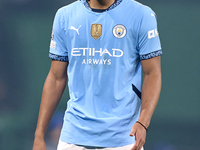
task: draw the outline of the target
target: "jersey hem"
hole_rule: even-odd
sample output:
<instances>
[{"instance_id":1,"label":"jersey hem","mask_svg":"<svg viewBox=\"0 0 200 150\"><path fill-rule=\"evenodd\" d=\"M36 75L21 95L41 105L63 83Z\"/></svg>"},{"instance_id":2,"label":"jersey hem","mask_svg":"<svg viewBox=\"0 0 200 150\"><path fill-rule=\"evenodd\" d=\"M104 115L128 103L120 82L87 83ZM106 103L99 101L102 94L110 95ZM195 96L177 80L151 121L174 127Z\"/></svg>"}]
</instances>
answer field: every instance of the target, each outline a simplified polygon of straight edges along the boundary
<instances>
[{"instance_id":1,"label":"jersey hem","mask_svg":"<svg viewBox=\"0 0 200 150\"><path fill-rule=\"evenodd\" d=\"M134 140L131 142L125 142L122 144L102 144L104 145L100 144L94 144L83 142L78 142L67 140L61 137L60 137L59 141L60 140L63 142L67 142L65 143L72 144L82 146L88 146L100 148L114 148L121 147L133 144L135 143L135 140ZM100 143L102 143L101 141Z\"/></svg>"}]
</instances>

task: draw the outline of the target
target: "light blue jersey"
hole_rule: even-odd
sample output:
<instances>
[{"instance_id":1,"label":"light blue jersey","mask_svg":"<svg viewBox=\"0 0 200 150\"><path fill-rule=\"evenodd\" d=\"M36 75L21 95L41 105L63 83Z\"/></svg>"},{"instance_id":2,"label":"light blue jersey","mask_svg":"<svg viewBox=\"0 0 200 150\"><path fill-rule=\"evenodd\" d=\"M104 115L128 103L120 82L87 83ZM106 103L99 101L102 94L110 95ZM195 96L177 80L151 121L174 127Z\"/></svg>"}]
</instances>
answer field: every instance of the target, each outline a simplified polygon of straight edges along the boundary
<instances>
[{"instance_id":1,"label":"light blue jersey","mask_svg":"<svg viewBox=\"0 0 200 150\"><path fill-rule=\"evenodd\" d=\"M58 10L54 20L53 31L50 49L49 57L54 60L65 61L69 61L68 70L68 82L70 97L65 114L63 128L62 128L60 140L68 143L80 145L103 147L118 147L128 145L134 143L135 138L129 136L132 126L139 118L141 103L141 60L153 58L162 54L157 28L156 15L150 8L132 0L118 0L105 11L101 12L91 9L86 1L82 0L73 3Z\"/></svg>"}]
</instances>

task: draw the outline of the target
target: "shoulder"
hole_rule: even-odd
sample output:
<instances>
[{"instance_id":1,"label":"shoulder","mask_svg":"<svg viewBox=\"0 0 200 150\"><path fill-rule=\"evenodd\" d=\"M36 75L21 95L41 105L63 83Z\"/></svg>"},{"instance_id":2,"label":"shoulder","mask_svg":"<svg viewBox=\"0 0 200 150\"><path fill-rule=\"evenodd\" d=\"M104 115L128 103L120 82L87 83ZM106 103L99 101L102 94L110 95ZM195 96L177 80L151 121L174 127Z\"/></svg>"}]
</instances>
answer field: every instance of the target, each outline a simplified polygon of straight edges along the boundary
<instances>
[{"instance_id":1,"label":"shoulder","mask_svg":"<svg viewBox=\"0 0 200 150\"><path fill-rule=\"evenodd\" d=\"M149 14L151 15L151 13L155 14L153 10L148 6L138 2L134 0L124 0L126 7L125 5L126 9L134 10L133 11L137 12L138 15L142 17L143 16Z\"/></svg>"},{"instance_id":2,"label":"shoulder","mask_svg":"<svg viewBox=\"0 0 200 150\"><path fill-rule=\"evenodd\" d=\"M73 11L77 11L78 7L79 9L82 4L83 6L83 2L78 0L79 1L76 1L68 5L62 7L58 9L57 13L61 14L66 13L64 14L69 13Z\"/></svg>"},{"instance_id":3,"label":"shoulder","mask_svg":"<svg viewBox=\"0 0 200 150\"><path fill-rule=\"evenodd\" d=\"M80 9L83 4L82 1L76 1L68 5L62 7L58 9L55 16L56 20L59 20L59 22L64 24L64 22L66 22L71 15L72 17L72 14L76 12Z\"/></svg>"},{"instance_id":4,"label":"shoulder","mask_svg":"<svg viewBox=\"0 0 200 150\"><path fill-rule=\"evenodd\" d=\"M127 6L133 7L140 10L150 10L152 9L148 6L134 0L124 0L125 4L127 4Z\"/></svg>"}]
</instances>

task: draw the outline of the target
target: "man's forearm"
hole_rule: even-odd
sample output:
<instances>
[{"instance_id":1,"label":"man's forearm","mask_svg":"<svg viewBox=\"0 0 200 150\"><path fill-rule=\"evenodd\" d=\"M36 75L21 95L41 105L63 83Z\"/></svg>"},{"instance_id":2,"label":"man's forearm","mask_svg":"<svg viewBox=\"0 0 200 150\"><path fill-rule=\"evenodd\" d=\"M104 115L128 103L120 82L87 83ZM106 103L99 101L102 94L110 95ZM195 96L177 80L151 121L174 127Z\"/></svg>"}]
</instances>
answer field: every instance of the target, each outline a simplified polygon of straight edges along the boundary
<instances>
[{"instance_id":1,"label":"man's forearm","mask_svg":"<svg viewBox=\"0 0 200 150\"><path fill-rule=\"evenodd\" d=\"M160 94L161 88L161 73L159 72L153 72L149 74L144 74L144 78L142 90L142 99L141 112L139 120L142 123L147 127L149 126L151 118L158 102Z\"/></svg>"},{"instance_id":2,"label":"man's forearm","mask_svg":"<svg viewBox=\"0 0 200 150\"><path fill-rule=\"evenodd\" d=\"M35 136L36 137L44 138L44 136L45 134L51 119L56 109L62 95L64 91L66 85L67 77L62 77L64 78L56 79L50 72L49 75L48 75L44 85L42 97L40 108L39 115Z\"/></svg>"}]
</instances>

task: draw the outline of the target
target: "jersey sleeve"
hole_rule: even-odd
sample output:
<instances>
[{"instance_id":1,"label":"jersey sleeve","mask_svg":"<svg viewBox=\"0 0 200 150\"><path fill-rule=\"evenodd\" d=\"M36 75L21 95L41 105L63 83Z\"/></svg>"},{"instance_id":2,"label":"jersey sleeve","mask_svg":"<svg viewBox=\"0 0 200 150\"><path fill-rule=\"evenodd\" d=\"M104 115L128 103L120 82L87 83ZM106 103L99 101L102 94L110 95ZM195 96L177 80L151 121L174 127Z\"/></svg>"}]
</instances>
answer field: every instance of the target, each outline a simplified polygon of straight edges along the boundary
<instances>
[{"instance_id":1,"label":"jersey sleeve","mask_svg":"<svg viewBox=\"0 0 200 150\"><path fill-rule=\"evenodd\" d=\"M62 13L61 9L59 9L56 14L54 20L52 32L50 47L49 54L49 58L51 58L53 60L64 61L68 61L68 51L66 46L65 29L65 25L64 27L65 22L64 17Z\"/></svg>"},{"instance_id":2,"label":"jersey sleeve","mask_svg":"<svg viewBox=\"0 0 200 150\"><path fill-rule=\"evenodd\" d=\"M139 30L138 39L138 43L137 47L139 52L140 58L140 60L150 59L151 58L162 55L162 53L160 41L158 32L157 27L157 22L156 15L150 8L146 7L146 8L143 13L144 13L141 21Z\"/></svg>"}]
</instances>

